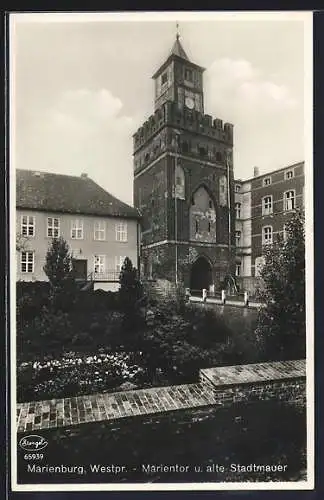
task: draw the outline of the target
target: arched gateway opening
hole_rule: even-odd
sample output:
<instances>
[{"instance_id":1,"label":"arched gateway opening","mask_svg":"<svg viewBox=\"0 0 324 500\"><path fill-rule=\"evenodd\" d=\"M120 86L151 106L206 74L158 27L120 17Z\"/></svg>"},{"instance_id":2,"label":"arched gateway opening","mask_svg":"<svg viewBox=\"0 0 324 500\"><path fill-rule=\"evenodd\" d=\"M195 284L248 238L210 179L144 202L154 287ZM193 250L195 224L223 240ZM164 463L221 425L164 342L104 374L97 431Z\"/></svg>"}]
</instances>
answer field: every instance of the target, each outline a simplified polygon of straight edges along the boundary
<instances>
[{"instance_id":1,"label":"arched gateway opening","mask_svg":"<svg viewBox=\"0 0 324 500\"><path fill-rule=\"evenodd\" d=\"M209 290L209 287L212 283L212 269L210 264L207 259L203 257L199 257L194 263L191 268L190 283L190 288L192 292L197 291L202 291L205 287L205 289Z\"/></svg>"}]
</instances>

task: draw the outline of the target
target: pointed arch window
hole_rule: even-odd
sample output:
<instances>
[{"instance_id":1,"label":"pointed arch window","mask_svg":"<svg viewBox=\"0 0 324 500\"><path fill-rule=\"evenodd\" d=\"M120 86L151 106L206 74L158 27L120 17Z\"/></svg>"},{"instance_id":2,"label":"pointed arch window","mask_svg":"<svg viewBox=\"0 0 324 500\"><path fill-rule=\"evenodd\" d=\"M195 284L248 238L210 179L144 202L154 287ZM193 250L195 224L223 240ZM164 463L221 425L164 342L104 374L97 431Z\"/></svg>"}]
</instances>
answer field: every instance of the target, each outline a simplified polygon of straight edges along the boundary
<instances>
[{"instance_id":1,"label":"pointed arch window","mask_svg":"<svg viewBox=\"0 0 324 500\"><path fill-rule=\"evenodd\" d=\"M224 175L220 177L219 182L219 201L221 206L226 206L227 204L227 179L225 175Z\"/></svg>"},{"instance_id":2,"label":"pointed arch window","mask_svg":"<svg viewBox=\"0 0 324 500\"><path fill-rule=\"evenodd\" d=\"M176 198L183 199L184 201L185 197L185 174L183 168L179 165L176 166L175 175L175 194Z\"/></svg>"}]
</instances>

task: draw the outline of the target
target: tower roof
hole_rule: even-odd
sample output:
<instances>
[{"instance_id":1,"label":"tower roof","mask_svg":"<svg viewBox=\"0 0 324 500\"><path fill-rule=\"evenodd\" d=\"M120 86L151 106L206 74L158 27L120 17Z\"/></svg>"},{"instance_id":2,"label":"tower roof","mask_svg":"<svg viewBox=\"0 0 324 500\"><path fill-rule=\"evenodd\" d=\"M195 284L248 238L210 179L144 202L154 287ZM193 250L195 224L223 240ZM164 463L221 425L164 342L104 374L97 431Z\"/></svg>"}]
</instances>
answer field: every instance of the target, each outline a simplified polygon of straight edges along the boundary
<instances>
[{"instance_id":1,"label":"tower roof","mask_svg":"<svg viewBox=\"0 0 324 500\"><path fill-rule=\"evenodd\" d=\"M172 48L167 59L166 60L153 75L152 77L153 79L157 77L165 68L168 64L173 58L179 58L186 61L193 67L194 67L202 71L206 70L205 69L190 61L179 39L180 37L179 33L177 30L176 39L173 44Z\"/></svg>"},{"instance_id":2,"label":"tower roof","mask_svg":"<svg viewBox=\"0 0 324 500\"><path fill-rule=\"evenodd\" d=\"M179 34L177 33L176 39L174 43L171 51L171 55L174 55L181 58L186 60L189 61L189 59L187 55L180 42L179 38Z\"/></svg>"}]
</instances>

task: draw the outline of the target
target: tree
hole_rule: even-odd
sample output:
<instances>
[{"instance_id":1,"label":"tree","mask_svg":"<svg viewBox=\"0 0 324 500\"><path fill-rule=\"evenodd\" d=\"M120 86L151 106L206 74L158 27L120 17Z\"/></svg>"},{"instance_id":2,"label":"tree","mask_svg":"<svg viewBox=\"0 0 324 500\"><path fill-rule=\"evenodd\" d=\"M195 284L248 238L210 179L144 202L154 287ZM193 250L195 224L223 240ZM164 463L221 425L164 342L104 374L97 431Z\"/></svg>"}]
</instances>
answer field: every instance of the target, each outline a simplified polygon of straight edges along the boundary
<instances>
[{"instance_id":1,"label":"tree","mask_svg":"<svg viewBox=\"0 0 324 500\"><path fill-rule=\"evenodd\" d=\"M140 319L139 308L143 299L143 289L138 277L137 269L133 266L132 261L127 257L126 257L122 266L119 278L120 287L119 292L119 305L124 314L124 327L128 330L136 330L136 328Z\"/></svg>"},{"instance_id":2,"label":"tree","mask_svg":"<svg viewBox=\"0 0 324 500\"><path fill-rule=\"evenodd\" d=\"M74 300L76 291L75 284L72 273L72 256L68 244L61 236L60 238L54 238L46 254L46 262L43 269L49 280L51 288L50 298L52 305L55 309L69 309Z\"/></svg>"},{"instance_id":3,"label":"tree","mask_svg":"<svg viewBox=\"0 0 324 500\"><path fill-rule=\"evenodd\" d=\"M28 244L29 239L27 236L20 234L22 233L17 233L16 236L16 251L19 252L26 251Z\"/></svg>"},{"instance_id":4,"label":"tree","mask_svg":"<svg viewBox=\"0 0 324 500\"><path fill-rule=\"evenodd\" d=\"M284 229L286 234L285 240L280 236L274 244L265 248L264 257L264 264L260 273L264 286L260 294L260 299L266 305L260 310L256 333L259 344L268 359L289 359L305 357L306 339L305 316L305 253L304 216L302 212L296 211Z\"/></svg>"},{"instance_id":5,"label":"tree","mask_svg":"<svg viewBox=\"0 0 324 500\"><path fill-rule=\"evenodd\" d=\"M63 237L53 239L51 244L47 252L46 257L46 261L45 265L43 269L48 278L51 285L56 288L62 288L68 278L71 278L72 274L72 255L70 252L69 247L67 243Z\"/></svg>"}]
</instances>

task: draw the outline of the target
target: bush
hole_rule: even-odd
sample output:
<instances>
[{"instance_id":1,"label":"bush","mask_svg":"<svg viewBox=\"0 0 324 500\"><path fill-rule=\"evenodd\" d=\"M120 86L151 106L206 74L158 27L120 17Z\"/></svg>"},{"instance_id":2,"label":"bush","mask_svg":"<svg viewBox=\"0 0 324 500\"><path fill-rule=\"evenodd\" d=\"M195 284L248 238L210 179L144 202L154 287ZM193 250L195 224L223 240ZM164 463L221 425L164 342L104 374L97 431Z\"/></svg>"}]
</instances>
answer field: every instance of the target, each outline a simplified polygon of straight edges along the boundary
<instances>
[{"instance_id":1,"label":"bush","mask_svg":"<svg viewBox=\"0 0 324 500\"><path fill-rule=\"evenodd\" d=\"M145 382L144 370L135 363L127 353L100 353L92 356L78 355L73 351L60 358L41 362L22 363L17 369L17 396L19 401L59 398L106 391L115 390L124 382L141 383Z\"/></svg>"},{"instance_id":2,"label":"bush","mask_svg":"<svg viewBox=\"0 0 324 500\"><path fill-rule=\"evenodd\" d=\"M77 295L74 310L82 312L98 312L109 311L118 309L119 305L118 300L118 292L115 292L99 290L93 291L92 290L79 292Z\"/></svg>"},{"instance_id":3,"label":"bush","mask_svg":"<svg viewBox=\"0 0 324 500\"><path fill-rule=\"evenodd\" d=\"M17 357L19 362L27 361L31 359L37 360L48 355L57 356L61 355L64 351L77 350L92 352L101 348L114 348L121 343L120 338L122 314L115 311L104 311L91 313L86 311L80 312L76 311L68 313L60 311L55 313L48 309L44 308L39 315L17 326Z\"/></svg>"},{"instance_id":4,"label":"bush","mask_svg":"<svg viewBox=\"0 0 324 500\"><path fill-rule=\"evenodd\" d=\"M193 306L186 306L180 315L177 303L165 302L152 309L153 317L152 326L145 329L137 342L138 347L143 353L143 362L153 380L158 370L162 370L171 382L185 381L190 382L197 380L199 369L224 364L230 364L238 359L233 344L230 340L230 331L221 319L211 309L200 309Z\"/></svg>"},{"instance_id":5,"label":"bush","mask_svg":"<svg viewBox=\"0 0 324 500\"><path fill-rule=\"evenodd\" d=\"M34 318L39 314L43 307L49 307L49 295L50 287L48 282L17 282L16 287L16 308L17 322L22 323L27 322Z\"/></svg>"}]
</instances>

